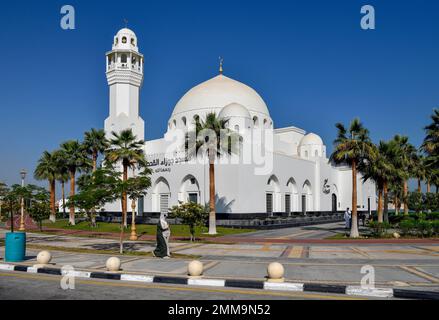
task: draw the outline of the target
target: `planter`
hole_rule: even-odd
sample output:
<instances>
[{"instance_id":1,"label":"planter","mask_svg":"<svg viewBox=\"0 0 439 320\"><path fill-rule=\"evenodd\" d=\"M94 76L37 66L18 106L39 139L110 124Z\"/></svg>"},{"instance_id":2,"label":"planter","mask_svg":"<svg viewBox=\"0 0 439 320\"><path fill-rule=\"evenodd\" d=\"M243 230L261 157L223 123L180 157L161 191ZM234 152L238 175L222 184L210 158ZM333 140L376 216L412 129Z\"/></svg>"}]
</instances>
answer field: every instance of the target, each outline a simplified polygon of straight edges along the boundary
<instances>
[{"instance_id":1,"label":"planter","mask_svg":"<svg viewBox=\"0 0 439 320\"><path fill-rule=\"evenodd\" d=\"M10 232L6 234L5 249L5 262L21 262L25 260L26 248L26 233L22 232L16 232L12 233Z\"/></svg>"}]
</instances>

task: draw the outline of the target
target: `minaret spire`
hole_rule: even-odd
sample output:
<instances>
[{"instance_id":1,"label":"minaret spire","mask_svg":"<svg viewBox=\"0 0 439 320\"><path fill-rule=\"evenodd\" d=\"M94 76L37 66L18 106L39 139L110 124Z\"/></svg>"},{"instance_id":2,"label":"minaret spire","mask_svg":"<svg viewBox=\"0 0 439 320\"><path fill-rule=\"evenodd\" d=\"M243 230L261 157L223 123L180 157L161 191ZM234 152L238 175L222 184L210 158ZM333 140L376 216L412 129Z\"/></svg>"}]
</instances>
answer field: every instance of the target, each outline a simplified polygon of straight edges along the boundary
<instances>
[{"instance_id":1,"label":"minaret spire","mask_svg":"<svg viewBox=\"0 0 439 320\"><path fill-rule=\"evenodd\" d=\"M223 62L224 60L220 55L219 60L219 72L221 76L223 73Z\"/></svg>"}]
</instances>

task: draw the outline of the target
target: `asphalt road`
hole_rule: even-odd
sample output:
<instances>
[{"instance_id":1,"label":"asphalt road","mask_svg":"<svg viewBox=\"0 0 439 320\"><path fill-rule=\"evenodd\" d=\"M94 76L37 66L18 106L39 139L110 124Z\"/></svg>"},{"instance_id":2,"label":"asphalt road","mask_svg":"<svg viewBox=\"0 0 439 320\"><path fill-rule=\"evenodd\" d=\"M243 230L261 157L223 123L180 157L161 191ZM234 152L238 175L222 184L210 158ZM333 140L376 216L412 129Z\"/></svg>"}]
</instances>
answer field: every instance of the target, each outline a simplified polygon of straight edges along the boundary
<instances>
[{"instance_id":1,"label":"asphalt road","mask_svg":"<svg viewBox=\"0 0 439 320\"><path fill-rule=\"evenodd\" d=\"M356 298L344 295L324 294L316 294L300 292L270 292L260 290L225 288L206 288L172 285L142 284L119 281L76 279L74 290L63 290L60 285L61 277L37 274L25 274L14 272L0 272L0 300L119 300L123 299L132 300L346 300L357 300Z\"/></svg>"}]
</instances>

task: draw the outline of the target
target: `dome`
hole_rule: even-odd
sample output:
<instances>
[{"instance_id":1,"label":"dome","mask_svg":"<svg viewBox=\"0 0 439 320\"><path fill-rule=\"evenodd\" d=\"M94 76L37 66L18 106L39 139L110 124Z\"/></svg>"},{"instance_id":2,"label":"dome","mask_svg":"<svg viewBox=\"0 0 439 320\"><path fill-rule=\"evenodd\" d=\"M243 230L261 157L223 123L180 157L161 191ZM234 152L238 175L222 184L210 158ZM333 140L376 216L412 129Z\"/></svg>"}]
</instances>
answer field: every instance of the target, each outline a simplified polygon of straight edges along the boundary
<instances>
[{"instance_id":1,"label":"dome","mask_svg":"<svg viewBox=\"0 0 439 320\"><path fill-rule=\"evenodd\" d=\"M130 29L126 28L122 28L124 29L119 30L117 34L117 36L123 35L127 35L136 37L135 33Z\"/></svg>"},{"instance_id":2,"label":"dome","mask_svg":"<svg viewBox=\"0 0 439 320\"><path fill-rule=\"evenodd\" d=\"M311 133L303 137L300 143L300 146L315 145L323 145L323 141L320 136L317 135L313 133Z\"/></svg>"},{"instance_id":3,"label":"dome","mask_svg":"<svg viewBox=\"0 0 439 320\"><path fill-rule=\"evenodd\" d=\"M220 119L221 118L226 118L237 117L251 119L251 116L249 112L245 107L241 105L236 103L232 103L223 108L219 114Z\"/></svg>"},{"instance_id":4,"label":"dome","mask_svg":"<svg viewBox=\"0 0 439 320\"><path fill-rule=\"evenodd\" d=\"M119 30L115 37L114 38L113 46L113 50L117 50L116 49L125 51L126 50L133 50L137 52L138 52L137 39L136 34L131 30L127 28L122 28L124 29Z\"/></svg>"},{"instance_id":5,"label":"dome","mask_svg":"<svg viewBox=\"0 0 439 320\"><path fill-rule=\"evenodd\" d=\"M261 114L269 117L269 112L265 103L259 94L253 89L242 83L227 77L221 74L207 81L196 86L187 92L180 100L175 107L172 117L183 113L200 111L203 112L215 112L218 114L224 107L234 103L245 107L251 113Z\"/></svg>"}]
</instances>

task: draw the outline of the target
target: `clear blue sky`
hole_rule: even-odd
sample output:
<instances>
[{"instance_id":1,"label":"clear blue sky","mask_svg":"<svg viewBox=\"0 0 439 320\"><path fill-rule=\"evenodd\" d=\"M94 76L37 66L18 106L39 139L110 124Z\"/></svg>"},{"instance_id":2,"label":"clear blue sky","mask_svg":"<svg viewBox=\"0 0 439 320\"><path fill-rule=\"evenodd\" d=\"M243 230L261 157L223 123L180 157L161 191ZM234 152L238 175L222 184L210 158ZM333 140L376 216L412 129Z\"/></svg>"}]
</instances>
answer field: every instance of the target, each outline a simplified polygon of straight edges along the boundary
<instances>
[{"instance_id":1,"label":"clear blue sky","mask_svg":"<svg viewBox=\"0 0 439 320\"><path fill-rule=\"evenodd\" d=\"M105 52L110 50L114 34L124 26L123 18L130 20L128 26L136 32L141 50L146 56L145 80L141 95L141 114L145 121L147 139L159 138L165 132L168 119L178 99L191 87L216 75L219 55L225 57L225 74L255 88L263 97L268 105L276 127L295 126L317 133L322 136L330 152L335 134L334 124L359 117L370 130L374 140L388 139L397 133L409 135L414 144L419 145L423 138L423 128L428 122L433 109L439 105L439 0L376 1L337 0L331 1L228 1L84 1L5 1L0 12L0 55L2 62L0 82L1 101L0 178L10 184L19 182L19 169L25 168L32 172L41 153L45 150L52 150L65 140L82 138L83 132L93 127L101 128L108 113L108 89L105 77ZM360 28L360 7L370 3L376 8L377 30L365 31ZM65 31L60 28L60 7L71 3L76 9L76 31Z\"/></svg>"}]
</instances>

